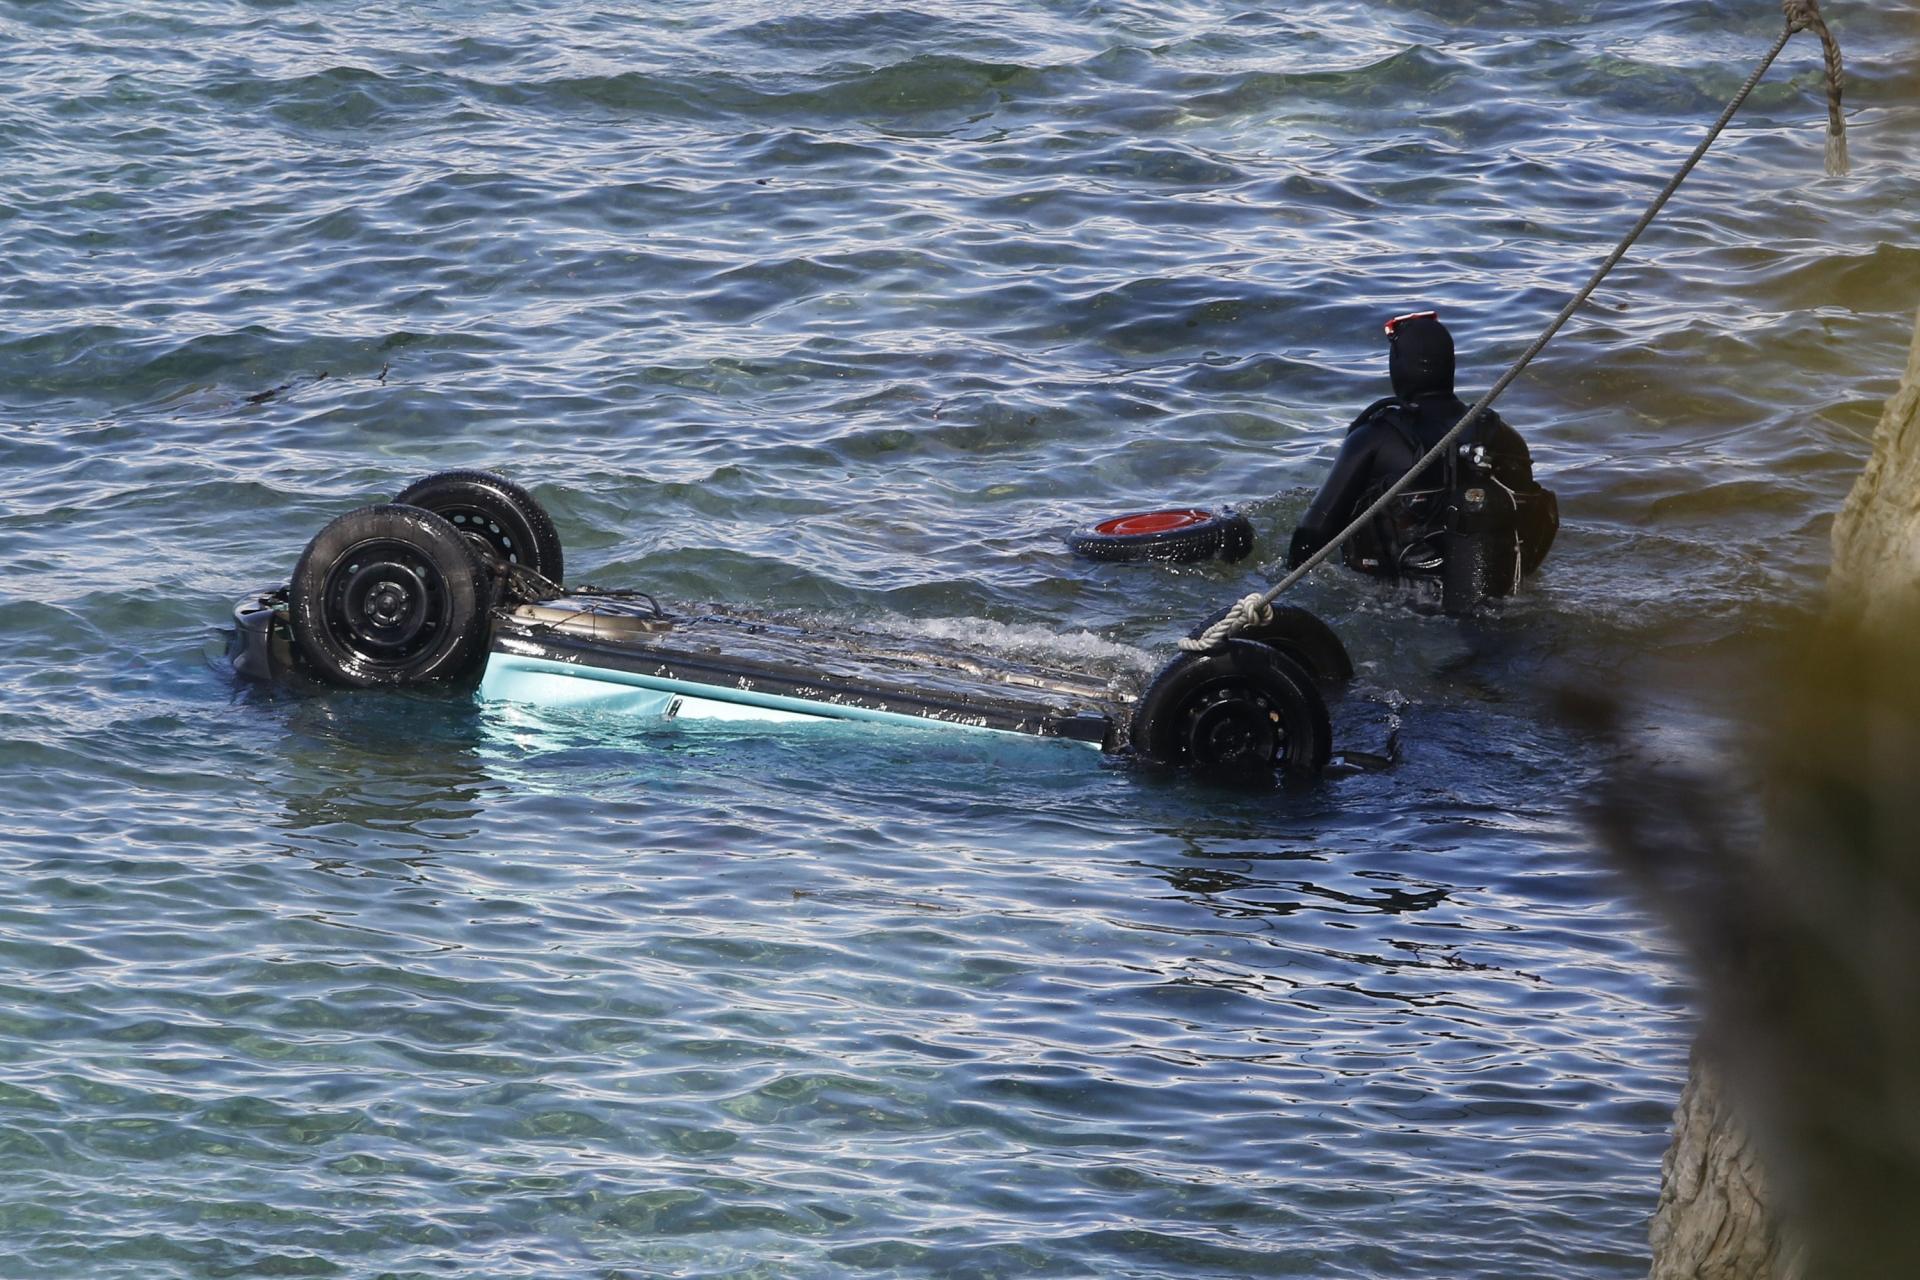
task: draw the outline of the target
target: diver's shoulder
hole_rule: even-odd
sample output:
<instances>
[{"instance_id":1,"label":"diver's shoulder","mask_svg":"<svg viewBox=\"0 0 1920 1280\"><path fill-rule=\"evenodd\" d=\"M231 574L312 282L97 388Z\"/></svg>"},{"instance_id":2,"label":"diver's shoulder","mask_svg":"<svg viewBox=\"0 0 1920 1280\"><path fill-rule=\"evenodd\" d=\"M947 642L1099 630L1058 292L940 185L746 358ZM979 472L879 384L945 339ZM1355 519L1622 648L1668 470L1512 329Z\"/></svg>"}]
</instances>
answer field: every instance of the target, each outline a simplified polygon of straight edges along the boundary
<instances>
[{"instance_id":1,"label":"diver's shoulder","mask_svg":"<svg viewBox=\"0 0 1920 1280\"><path fill-rule=\"evenodd\" d=\"M1524 437L1511 423L1498 413L1490 408L1486 412L1490 432L1495 440L1504 442L1525 449Z\"/></svg>"},{"instance_id":2,"label":"diver's shoulder","mask_svg":"<svg viewBox=\"0 0 1920 1280\"><path fill-rule=\"evenodd\" d=\"M1406 406L1398 397L1390 396L1378 400L1361 411L1349 426L1348 431L1350 435L1365 429L1379 425L1391 416L1397 415L1405 410Z\"/></svg>"},{"instance_id":3,"label":"diver's shoulder","mask_svg":"<svg viewBox=\"0 0 1920 1280\"><path fill-rule=\"evenodd\" d=\"M1521 441L1520 433L1495 409L1490 406L1483 410L1480 418L1483 432L1497 438L1509 438L1516 441ZM1470 407L1467 402L1461 400L1460 405L1462 416Z\"/></svg>"}]
</instances>

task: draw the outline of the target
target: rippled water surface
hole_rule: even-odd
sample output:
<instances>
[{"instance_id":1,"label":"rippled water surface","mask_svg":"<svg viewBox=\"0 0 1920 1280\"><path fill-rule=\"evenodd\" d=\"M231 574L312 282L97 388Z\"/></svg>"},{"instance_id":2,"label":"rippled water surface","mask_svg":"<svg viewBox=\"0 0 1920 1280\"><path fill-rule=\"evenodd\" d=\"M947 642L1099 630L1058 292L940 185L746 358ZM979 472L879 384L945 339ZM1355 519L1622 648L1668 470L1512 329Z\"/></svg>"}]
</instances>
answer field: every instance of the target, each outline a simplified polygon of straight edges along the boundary
<instances>
[{"instance_id":1,"label":"rippled water surface","mask_svg":"<svg viewBox=\"0 0 1920 1280\"><path fill-rule=\"evenodd\" d=\"M577 576L953 634L1120 667L1151 662L1180 629L1268 576L1349 415L1382 392L1381 317L1438 304L1462 338L1464 381L1484 386L1582 277L1778 30L1769 3L1306 3L1268 9L1157 0L996 0L865 9L773 4L107 3L0 2L0 1242L10 1277L826 1275L1480 1277L1635 1276L1690 1030L1668 949L1603 868L1578 811L1596 753L1541 713L1540 685L1709 668L1780 599L1806 592L1920 298L1920 87L1911 7L1830 2L1851 58L1854 178L1823 178L1816 52L1800 43L1634 260L1506 401L1568 517L1549 572L1503 616L1461 628L1325 572L1300 597L1336 622L1364 669L1338 723L1346 745L1378 750L1397 719L1404 759L1389 772L1261 796L1152 782L1045 744L1003 748L922 732L662 730L393 695L276 696L239 688L207 654L235 596L279 579L323 521L436 468L503 468L555 511ZM1262 540L1245 566L1126 571L1072 561L1057 540L1076 521L1149 502L1223 500L1249 508Z\"/></svg>"}]
</instances>

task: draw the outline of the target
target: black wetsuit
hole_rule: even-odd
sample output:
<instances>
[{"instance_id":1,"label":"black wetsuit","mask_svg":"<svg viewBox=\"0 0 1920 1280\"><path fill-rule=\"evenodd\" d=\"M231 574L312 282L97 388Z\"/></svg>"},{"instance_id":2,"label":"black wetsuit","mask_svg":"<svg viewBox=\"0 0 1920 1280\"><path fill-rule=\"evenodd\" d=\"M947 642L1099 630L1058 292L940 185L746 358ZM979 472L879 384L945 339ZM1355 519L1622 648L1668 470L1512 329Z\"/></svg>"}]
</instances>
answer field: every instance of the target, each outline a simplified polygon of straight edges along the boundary
<instances>
[{"instance_id":1,"label":"black wetsuit","mask_svg":"<svg viewBox=\"0 0 1920 1280\"><path fill-rule=\"evenodd\" d=\"M1296 567L1347 526L1355 515L1413 467L1420 457L1464 416L1469 407L1450 391L1408 400L1391 397L1374 403L1355 420L1325 482L1294 533L1288 563ZM1422 529L1438 516L1446 481L1443 461L1436 461L1403 496L1349 543L1348 563L1361 571L1387 576L1434 571L1433 549L1420 546ZM1470 432L1473 444L1485 445L1495 476L1517 493L1535 490L1529 450L1517 431L1489 409Z\"/></svg>"},{"instance_id":2,"label":"black wetsuit","mask_svg":"<svg viewBox=\"0 0 1920 1280\"><path fill-rule=\"evenodd\" d=\"M1464 416L1468 408L1453 391L1454 357L1451 337L1437 319L1423 318L1405 323L1394 337L1390 364L1395 395L1371 405L1352 423L1332 469L1294 534L1288 563L1295 568L1344 529L1356 515L1411 469L1421 456ZM1349 566L1383 577L1436 574L1442 569L1442 541L1438 536L1449 498L1445 459L1436 461L1412 486L1343 548ZM1529 572L1544 556L1554 530L1527 526L1558 522L1549 495L1534 482L1529 451L1521 436L1495 413L1487 411L1459 444L1465 448L1482 447L1492 477L1519 497L1527 510L1518 533Z\"/></svg>"}]
</instances>

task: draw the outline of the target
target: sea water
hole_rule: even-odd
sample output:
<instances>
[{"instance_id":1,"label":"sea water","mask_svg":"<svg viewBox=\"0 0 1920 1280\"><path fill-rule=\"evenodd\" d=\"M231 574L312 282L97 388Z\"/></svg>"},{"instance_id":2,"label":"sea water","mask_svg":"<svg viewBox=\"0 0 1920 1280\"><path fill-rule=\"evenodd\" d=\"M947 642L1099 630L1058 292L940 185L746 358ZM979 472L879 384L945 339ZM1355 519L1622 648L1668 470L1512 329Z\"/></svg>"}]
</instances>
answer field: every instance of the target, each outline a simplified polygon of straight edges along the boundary
<instances>
[{"instance_id":1,"label":"sea water","mask_svg":"<svg viewBox=\"0 0 1920 1280\"><path fill-rule=\"evenodd\" d=\"M908 730L626 724L419 693L303 696L238 686L217 655L232 601L281 580L323 522L441 468L497 467L554 511L575 578L912 630L1138 674L1192 623L1269 579L1348 418L1385 391L1383 319L1437 305L1460 339L1463 390L1483 389L1567 296L1688 149L1779 28L1768 3L1219 5L1176 0L887 5L14 1L0 19L0 1277L1275 1276L1636 1277L1693 1021L1675 950L1611 872L1582 815L1604 753L1550 714L1551 689L1700 680L1822 574L1825 531L1898 368L1920 285L1915 18L1900 6L1828 5L1850 57L1854 178L1824 178L1818 49L1798 41L1658 228L1506 401L1567 521L1546 573L1498 616L1459 625L1325 570L1294 597L1336 626L1361 668L1338 718L1344 746L1398 754L1390 771L1254 795L1141 778L1074 750ZM1252 561L1181 569L1079 563L1059 541L1075 525L1147 505L1229 502L1260 534ZM1651 692L1648 733L1710 735L1709 713Z\"/></svg>"}]
</instances>

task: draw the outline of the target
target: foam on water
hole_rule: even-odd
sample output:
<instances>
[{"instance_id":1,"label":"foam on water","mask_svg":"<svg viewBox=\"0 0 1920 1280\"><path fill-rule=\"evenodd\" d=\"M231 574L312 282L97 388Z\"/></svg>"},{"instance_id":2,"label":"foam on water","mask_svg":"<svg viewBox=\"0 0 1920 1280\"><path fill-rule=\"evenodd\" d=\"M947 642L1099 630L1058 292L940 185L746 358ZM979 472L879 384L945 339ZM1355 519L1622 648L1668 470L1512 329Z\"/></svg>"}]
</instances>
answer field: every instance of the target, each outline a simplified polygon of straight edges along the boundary
<instances>
[{"instance_id":1,"label":"foam on water","mask_svg":"<svg viewBox=\"0 0 1920 1280\"><path fill-rule=\"evenodd\" d=\"M1119 643L1084 630L1060 631L1036 624L1010 624L982 618L926 618L884 617L873 620L876 629L976 647L1008 658L1075 669L1097 671L1117 677L1150 675L1170 654L1157 655L1138 646Z\"/></svg>"}]
</instances>

